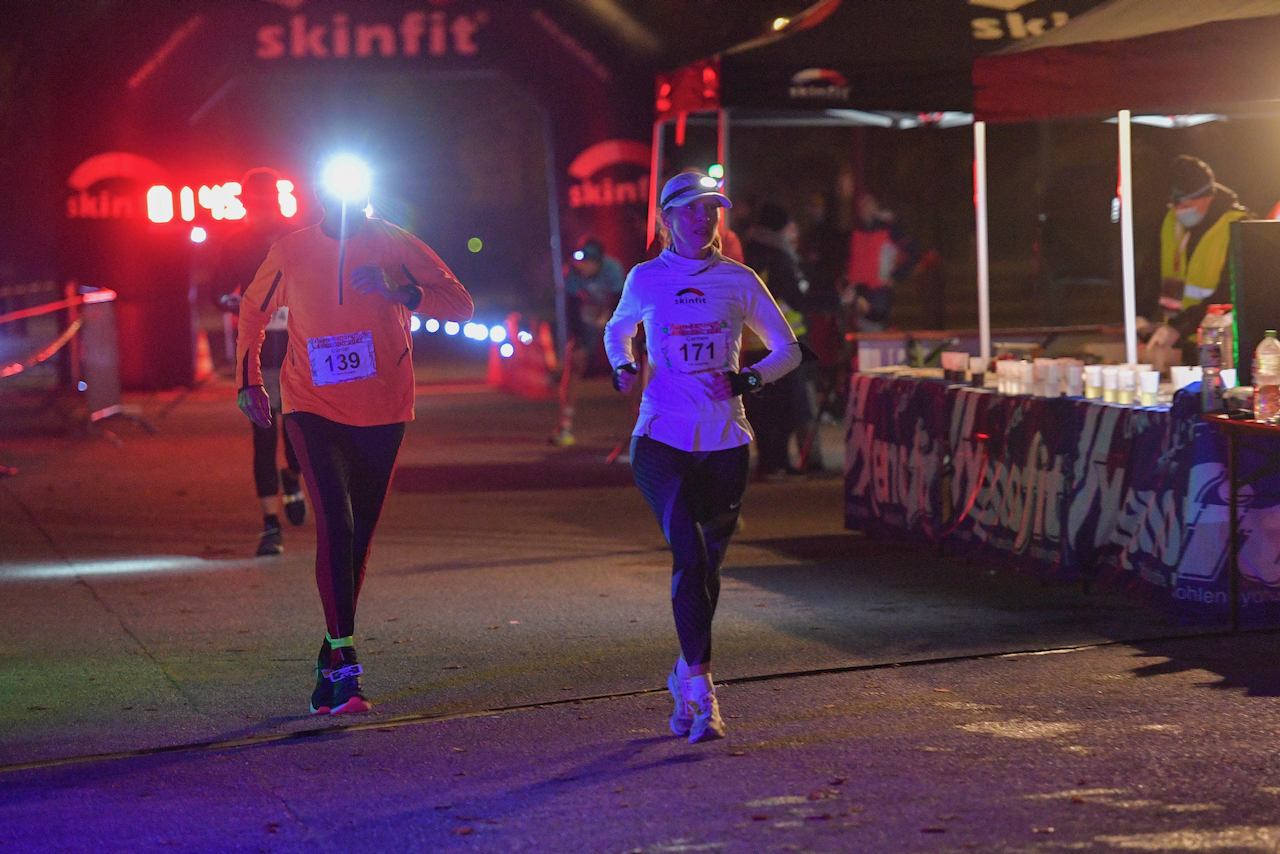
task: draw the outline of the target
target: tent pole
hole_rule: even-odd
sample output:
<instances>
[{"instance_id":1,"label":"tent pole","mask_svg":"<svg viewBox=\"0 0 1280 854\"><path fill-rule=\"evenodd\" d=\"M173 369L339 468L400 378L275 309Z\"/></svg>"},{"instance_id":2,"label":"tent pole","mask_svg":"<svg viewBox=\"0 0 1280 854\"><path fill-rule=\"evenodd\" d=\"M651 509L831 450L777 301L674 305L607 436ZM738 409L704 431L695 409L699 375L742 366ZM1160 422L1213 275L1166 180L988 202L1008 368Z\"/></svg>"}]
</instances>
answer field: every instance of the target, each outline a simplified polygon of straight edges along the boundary
<instances>
[{"instance_id":1,"label":"tent pole","mask_svg":"<svg viewBox=\"0 0 1280 854\"><path fill-rule=\"evenodd\" d=\"M656 215L663 158L663 146L665 123L662 119L654 122L651 152L651 170L649 184L646 251L652 246L656 235Z\"/></svg>"},{"instance_id":2,"label":"tent pole","mask_svg":"<svg viewBox=\"0 0 1280 854\"><path fill-rule=\"evenodd\" d=\"M729 160L729 140L730 130L728 109L720 108L717 115L717 160L724 170L722 191L725 195L729 194L730 183Z\"/></svg>"},{"instance_id":3,"label":"tent pole","mask_svg":"<svg viewBox=\"0 0 1280 854\"><path fill-rule=\"evenodd\" d=\"M974 170L975 194L978 302L978 316L980 347L980 354L983 359L989 361L991 357L989 255L988 250L987 160L986 155L986 121L975 121L974 126Z\"/></svg>"},{"instance_id":4,"label":"tent pole","mask_svg":"<svg viewBox=\"0 0 1280 854\"><path fill-rule=\"evenodd\" d=\"M1137 364L1135 268L1132 192L1131 123L1131 111L1121 110L1118 117L1119 139L1119 188L1121 215L1122 258L1126 361L1131 364Z\"/></svg>"},{"instance_id":5,"label":"tent pole","mask_svg":"<svg viewBox=\"0 0 1280 854\"><path fill-rule=\"evenodd\" d=\"M553 130L549 112L543 109L541 114L546 174L548 185L548 206L551 258L555 297L557 348L557 355L563 359L567 354L566 350L568 338L566 296L563 266L561 225L560 221L558 189Z\"/></svg>"}]
</instances>

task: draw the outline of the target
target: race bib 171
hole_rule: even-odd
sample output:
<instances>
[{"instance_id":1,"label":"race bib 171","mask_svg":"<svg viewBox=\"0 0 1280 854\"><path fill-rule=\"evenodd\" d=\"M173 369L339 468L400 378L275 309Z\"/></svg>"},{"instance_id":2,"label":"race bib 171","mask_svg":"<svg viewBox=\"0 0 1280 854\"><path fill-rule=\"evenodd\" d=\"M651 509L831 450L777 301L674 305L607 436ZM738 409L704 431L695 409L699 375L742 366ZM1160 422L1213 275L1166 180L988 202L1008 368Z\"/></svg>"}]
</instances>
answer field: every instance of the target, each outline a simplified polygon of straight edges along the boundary
<instances>
[{"instance_id":1,"label":"race bib 171","mask_svg":"<svg viewBox=\"0 0 1280 854\"><path fill-rule=\"evenodd\" d=\"M350 334L311 338L307 342L313 385L318 386L342 383L377 376L371 330Z\"/></svg>"},{"instance_id":2,"label":"race bib 171","mask_svg":"<svg viewBox=\"0 0 1280 854\"><path fill-rule=\"evenodd\" d=\"M668 367L683 373L696 373L720 369L729 369L729 344L731 327L728 321L714 321L705 323L671 324L662 327L662 350Z\"/></svg>"}]
</instances>

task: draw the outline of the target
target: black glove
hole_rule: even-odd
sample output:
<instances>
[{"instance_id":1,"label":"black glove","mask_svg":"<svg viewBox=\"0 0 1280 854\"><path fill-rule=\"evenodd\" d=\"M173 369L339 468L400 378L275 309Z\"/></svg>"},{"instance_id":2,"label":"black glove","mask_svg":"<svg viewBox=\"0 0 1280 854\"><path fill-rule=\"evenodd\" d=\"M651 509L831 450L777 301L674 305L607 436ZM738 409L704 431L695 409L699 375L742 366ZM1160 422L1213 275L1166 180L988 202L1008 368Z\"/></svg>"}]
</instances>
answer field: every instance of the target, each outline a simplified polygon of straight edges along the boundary
<instances>
[{"instance_id":1,"label":"black glove","mask_svg":"<svg viewBox=\"0 0 1280 854\"><path fill-rule=\"evenodd\" d=\"M624 371L632 375L638 374L638 366L634 363L625 363L613 369L612 382L615 391L622 391L619 381L619 373Z\"/></svg>"},{"instance_id":2,"label":"black glove","mask_svg":"<svg viewBox=\"0 0 1280 854\"><path fill-rule=\"evenodd\" d=\"M759 392L763 387L764 383L759 374L753 370L749 369L741 372L726 372L729 379L731 390L734 395L740 395Z\"/></svg>"}]
</instances>

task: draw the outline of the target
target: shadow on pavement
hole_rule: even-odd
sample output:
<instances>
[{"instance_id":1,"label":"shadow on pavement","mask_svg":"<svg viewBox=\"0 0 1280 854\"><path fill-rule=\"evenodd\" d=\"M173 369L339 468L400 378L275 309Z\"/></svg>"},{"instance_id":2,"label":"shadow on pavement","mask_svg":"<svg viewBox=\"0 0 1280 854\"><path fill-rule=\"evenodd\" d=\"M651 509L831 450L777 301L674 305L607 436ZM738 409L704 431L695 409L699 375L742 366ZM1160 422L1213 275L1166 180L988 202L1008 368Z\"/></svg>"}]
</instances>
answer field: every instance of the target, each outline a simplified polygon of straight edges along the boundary
<instances>
[{"instance_id":1,"label":"shadow on pavement","mask_svg":"<svg viewBox=\"0 0 1280 854\"><path fill-rule=\"evenodd\" d=\"M631 469L625 465L610 465L603 462L607 449L599 452L564 454L533 462L476 463L424 466L402 466L397 469L393 483L395 492L410 494L440 494L515 491L536 491L628 486L633 484Z\"/></svg>"},{"instance_id":2,"label":"shadow on pavement","mask_svg":"<svg viewBox=\"0 0 1280 854\"><path fill-rule=\"evenodd\" d=\"M1146 678L1201 671L1206 677L1201 686L1222 690L1243 690L1247 696L1264 697L1280 696L1280 668L1274 663L1280 660L1280 633L1271 630L1266 632L1247 632L1235 634L1217 634L1193 639L1131 644L1141 652L1134 654L1143 660L1131 671L1134 678ZM1149 662L1150 657L1162 657L1163 661ZM1214 676L1221 677L1216 680L1207 677Z\"/></svg>"},{"instance_id":3,"label":"shadow on pavement","mask_svg":"<svg viewBox=\"0 0 1280 854\"><path fill-rule=\"evenodd\" d=\"M750 545L798 562L773 565L731 566L724 571L725 577L786 598L793 610L773 623L777 630L815 640L858 659L941 657L1050 648L1094 643L1213 634L1218 627L1181 624L1175 616L1116 590L1048 582L1030 573L942 553L935 547L836 534L808 537L749 541Z\"/></svg>"}]
</instances>

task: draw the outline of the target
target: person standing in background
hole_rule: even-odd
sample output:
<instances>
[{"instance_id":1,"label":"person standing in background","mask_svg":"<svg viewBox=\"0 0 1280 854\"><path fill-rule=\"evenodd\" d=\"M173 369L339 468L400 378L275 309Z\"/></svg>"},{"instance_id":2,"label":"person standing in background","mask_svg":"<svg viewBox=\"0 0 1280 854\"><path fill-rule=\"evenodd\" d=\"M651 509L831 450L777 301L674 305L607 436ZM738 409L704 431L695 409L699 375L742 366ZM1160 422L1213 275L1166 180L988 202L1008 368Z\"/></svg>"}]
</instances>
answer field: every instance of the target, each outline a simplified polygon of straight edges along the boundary
<instances>
[{"instance_id":1,"label":"person standing in background","mask_svg":"<svg viewBox=\"0 0 1280 854\"><path fill-rule=\"evenodd\" d=\"M256 552L257 556L277 555L283 551L283 535L280 520L282 483L284 513L292 525L300 527L306 520L306 504L300 480L301 469L281 416L280 372L288 344L287 325L288 307L281 307L268 322L261 355L263 385L270 403L270 423L264 427L252 423L254 480L263 515L263 525ZM240 199L245 211L243 228L228 237L221 249L214 273L215 292L223 295L216 301L223 312L239 312L242 292L252 281L272 245L292 229L290 222L282 215L279 203L279 173L269 168L254 168L242 177ZM286 466L278 469L278 440L282 435Z\"/></svg>"},{"instance_id":2,"label":"person standing in background","mask_svg":"<svg viewBox=\"0 0 1280 854\"><path fill-rule=\"evenodd\" d=\"M857 214L849 245L849 254L841 300L842 305L853 307L856 317L855 329L862 332L877 332L886 329L894 298L894 288L909 277L918 259L911 245L899 227L893 214L881 208L875 196L865 192L856 199Z\"/></svg>"},{"instance_id":3,"label":"person standing in background","mask_svg":"<svg viewBox=\"0 0 1280 854\"><path fill-rule=\"evenodd\" d=\"M595 237L586 237L573 254L565 272L566 311L569 333L560 387L560 418L558 428L548 441L563 448L577 442L572 431L582 382L592 356L603 340L603 330L622 292L624 276L620 262L605 253L603 243Z\"/></svg>"}]
</instances>

